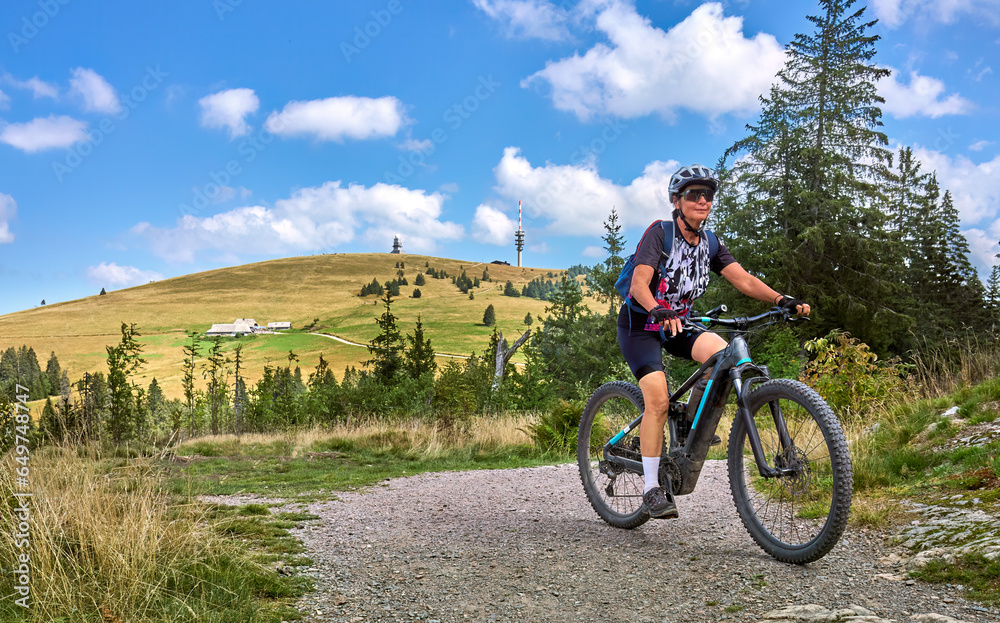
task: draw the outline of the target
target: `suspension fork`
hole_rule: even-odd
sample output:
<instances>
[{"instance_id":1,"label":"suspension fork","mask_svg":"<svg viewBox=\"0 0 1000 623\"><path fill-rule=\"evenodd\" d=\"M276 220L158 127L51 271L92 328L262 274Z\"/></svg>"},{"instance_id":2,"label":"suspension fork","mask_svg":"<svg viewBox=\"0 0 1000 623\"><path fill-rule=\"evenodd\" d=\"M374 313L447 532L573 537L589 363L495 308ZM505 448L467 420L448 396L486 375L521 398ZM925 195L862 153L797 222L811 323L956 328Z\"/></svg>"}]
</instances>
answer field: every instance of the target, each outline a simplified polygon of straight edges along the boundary
<instances>
[{"instance_id":1,"label":"suspension fork","mask_svg":"<svg viewBox=\"0 0 1000 623\"><path fill-rule=\"evenodd\" d=\"M738 416L742 419L755 461L761 476L765 478L773 478L785 475L794 475L795 469L771 467L768 463L752 413L749 407L749 392L745 392L741 376L743 366L737 366L729 371L736 391L738 410ZM782 448L787 451L791 446L791 442L784 419L781 413L779 404L775 401L768 404L777 430Z\"/></svg>"}]
</instances>

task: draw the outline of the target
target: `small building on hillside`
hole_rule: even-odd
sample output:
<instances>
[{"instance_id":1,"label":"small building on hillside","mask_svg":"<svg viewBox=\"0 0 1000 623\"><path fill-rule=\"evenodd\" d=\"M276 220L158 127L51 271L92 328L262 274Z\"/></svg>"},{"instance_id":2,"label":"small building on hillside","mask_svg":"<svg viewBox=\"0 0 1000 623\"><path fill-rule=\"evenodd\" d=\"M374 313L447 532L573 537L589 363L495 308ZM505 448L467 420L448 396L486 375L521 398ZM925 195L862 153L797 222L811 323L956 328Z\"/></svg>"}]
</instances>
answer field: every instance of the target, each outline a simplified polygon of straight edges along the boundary
<instances>
[{"instance_id":1,"label":"small building on hillside","mask_svg":"<svg viewBox=\"0 0 1000 623\"><path fill-rule=\"evenodd\" d=\"M402 247L401 243L398 236L395 236L394 239L392 251L389 253L394 254L400 254L404 253Z\"/></svg>"},{"instance_id":2,"label":"small building on hillside","mask_svg":"<svg viewBox=\"0 0 1000 623\"><path fill-rule=\"evenodd\" d=\"M213 324L211 328L206 332L206 336L224 336L237 337L243 335L255 333L260 329L253 319L238 319L233 323Z\"/></svg>"},{"instance_id":3,"label":"small building on hillside","mask_svg":"<svg viewBox=\"0 0 1000 623\"><path fill-rule=\"evenodd\" d=\"M282 321L278 322L269 322L266 329L274 331L286 330L290 330L291 326L291 323L287 321Z\"/></svg>"}]
</instances>

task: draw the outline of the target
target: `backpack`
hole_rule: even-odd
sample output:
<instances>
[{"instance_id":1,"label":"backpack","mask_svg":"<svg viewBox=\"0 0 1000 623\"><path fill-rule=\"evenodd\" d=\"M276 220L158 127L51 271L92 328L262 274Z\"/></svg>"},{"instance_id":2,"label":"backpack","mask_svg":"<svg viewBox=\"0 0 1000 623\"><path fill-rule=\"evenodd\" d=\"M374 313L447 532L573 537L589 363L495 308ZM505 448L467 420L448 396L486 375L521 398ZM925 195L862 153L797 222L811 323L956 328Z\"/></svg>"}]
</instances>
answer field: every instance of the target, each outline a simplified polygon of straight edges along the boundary
<instances>
[{"instance_id":1,"label":"backpack","mask_svg":"<svg viewBox=\"0 0 1000 623\"><path fill-rule=\"evenodd\" d=\"M664 247L661 253L660 260L657 267L661 275L664 274L664 265L669 257L674 235L674 220L659 220L650 225L641 237L636 250L626 261L615 283L615 287L627 306L631 309L641 313L648 312L632 300L630 292L632 277L636 265L635 257L643 239L650 229L659 225L664 233ZM715 257L719 250L719 239L711 230L705 230L709 245L709 258Z\"/></svg>"}]
</instances>

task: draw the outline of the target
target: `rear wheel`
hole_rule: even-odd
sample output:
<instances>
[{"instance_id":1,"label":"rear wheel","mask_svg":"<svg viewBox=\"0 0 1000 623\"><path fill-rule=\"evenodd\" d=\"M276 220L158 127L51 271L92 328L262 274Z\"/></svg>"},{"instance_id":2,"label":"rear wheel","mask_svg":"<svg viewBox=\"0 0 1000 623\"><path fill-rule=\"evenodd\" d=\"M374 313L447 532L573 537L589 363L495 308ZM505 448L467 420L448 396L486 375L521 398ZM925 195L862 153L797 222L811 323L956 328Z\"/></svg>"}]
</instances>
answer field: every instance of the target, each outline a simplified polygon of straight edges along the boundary
<instances>
[{"instance_id":1,"label":"rear wheel","mask_svg":"<svg viewBox=\"0 0 1000 623\"><path fill-rule=\"evenodd\" d=\"M741 520L754 541L769 554L781 561L802 564L820 559L833 548L846 528L852 497L853 478L848 446L840 424L831 409L815 391L800 382L785 379L763 382L749 395L749 405L768 464L773 467L793 470L791 474L775 478L765 478L760 475L741 417L737 416L729 437L728 465L732 495ZM779 407L792 443L785 449L780 442L773 413Z\"/></svg>"},{"instance_id":2,"label":"rear wheel","mask_svg":"<svg viewBox=\"0 0 1000 623\"><path fill-rule=\"evenodd\" d=\"M616 433L624 429L644 411L644 403L640 389L629 383L618 381L603 385L591 396L582 414L578 433L577 456L581 479L589 501L599 516L612 526L629 529L640 526L650 518L642 502L644 483L643 475L627 471L605 459L603 447ZM638 427L617 442L611 451L621 456L641 462Z\"/></svg>"}]
</instances>

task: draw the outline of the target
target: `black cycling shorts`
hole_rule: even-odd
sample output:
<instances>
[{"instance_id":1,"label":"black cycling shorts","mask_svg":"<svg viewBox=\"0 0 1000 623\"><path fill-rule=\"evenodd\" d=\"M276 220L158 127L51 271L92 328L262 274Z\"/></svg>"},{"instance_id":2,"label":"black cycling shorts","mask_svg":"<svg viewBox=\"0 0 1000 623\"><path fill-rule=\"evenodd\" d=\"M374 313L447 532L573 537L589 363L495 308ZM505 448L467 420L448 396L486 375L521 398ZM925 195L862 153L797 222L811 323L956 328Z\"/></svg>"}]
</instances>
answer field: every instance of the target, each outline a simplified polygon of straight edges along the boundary
<instances>
[{"instance_id":1,"label":"black cycling shorts","mask_svg":"<svg viewBox=\"0 0 1000 623\"><path fill-rule=\"evenodd\" d=\"M637 380L652 372L663 371L663 364L662 349L676 357L691 360L693 346L699 334L689 330L672 337L667 333L667 340L661 340L660 333L655 331L625 327L618 325L617 334L620 349L626 361Z\"/></svg>"}]
</instances>

